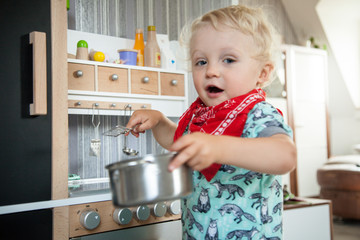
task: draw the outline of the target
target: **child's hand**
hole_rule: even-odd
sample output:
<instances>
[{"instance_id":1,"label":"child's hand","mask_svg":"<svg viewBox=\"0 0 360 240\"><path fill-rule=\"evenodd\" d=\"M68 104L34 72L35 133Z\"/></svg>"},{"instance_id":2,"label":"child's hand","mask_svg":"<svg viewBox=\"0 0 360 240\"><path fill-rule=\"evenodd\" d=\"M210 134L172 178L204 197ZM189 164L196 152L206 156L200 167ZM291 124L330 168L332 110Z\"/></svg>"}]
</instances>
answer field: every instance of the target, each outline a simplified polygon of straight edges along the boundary
<instances>
[{"instance_id":1,"label":"child's hand","mask_svg":"<svg viewBox=\"0 0 360 240\"><path fill-rule=\"evenodd\" d=\"M133 113L126 126L126 127L134 129L130 132L135 136L138 137L140 133L144 133L145 131L146 130L154 128L159 122L161 119L163 115L159 111L155 110L138 110ZM125 134L128 135L129 133Z\"/></svg>"},{"instance_id":2,"label":"child's hand","mask_svg":"<svg viewBox=\"0 0 360 240\"><path fill-rule=\"evenodd\" d=\"M190 167L195 170L200 171L210 166L210 165L218 160L218 157L221 153L221 149L219 149L219 144L220 144L218 136L215 136L198 132L197 132L183 136L176 141L170 148L171 151L178 152L177 156L174 159L169 165L169 170L171 171L183 164L186 164Z\"/></svg>"},{"instance_id":3,"label":"child's hand","mask_svg":"<svg viewBox=\"0 0 360 240\"><path fill-rule=\"evenodd\" d=\"M138 137L140 132L144 134L145 130L151 129L154 137L159 144L166 149L170 149L169 148L173 142L173 140L177 125L160 112L156 110L136 110L132 115L126 127L134 129L130 132L135 136Z\"/></svg>"}]
</instances>

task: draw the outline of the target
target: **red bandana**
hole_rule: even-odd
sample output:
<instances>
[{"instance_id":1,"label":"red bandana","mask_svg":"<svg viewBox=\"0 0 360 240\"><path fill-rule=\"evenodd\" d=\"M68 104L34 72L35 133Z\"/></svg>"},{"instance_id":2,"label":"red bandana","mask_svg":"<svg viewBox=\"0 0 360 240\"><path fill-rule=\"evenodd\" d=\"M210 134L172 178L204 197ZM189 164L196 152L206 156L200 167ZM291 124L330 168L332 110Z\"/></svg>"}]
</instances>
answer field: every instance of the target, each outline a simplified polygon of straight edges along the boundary
<instances>
[{"instance_id":1,"label":"red bandana","mask_svg":"<svg viewBox=\"0 0 360 240\"><path fill-rule=\"evenodd\" d=\"M201 132L216 135L241 136L246 122L249 111L258 103L265 100L265 92L261 89L254 89L248 93L225 101L217 106L206 107L199 98L193 103L181 117L173 140L175 141L182 136L188 125L189 127L189 133L200 131ZM209 182L216 174L222 165L214 163L209 167L201 171L201 172Z\"/></svg>"}]
</instances>

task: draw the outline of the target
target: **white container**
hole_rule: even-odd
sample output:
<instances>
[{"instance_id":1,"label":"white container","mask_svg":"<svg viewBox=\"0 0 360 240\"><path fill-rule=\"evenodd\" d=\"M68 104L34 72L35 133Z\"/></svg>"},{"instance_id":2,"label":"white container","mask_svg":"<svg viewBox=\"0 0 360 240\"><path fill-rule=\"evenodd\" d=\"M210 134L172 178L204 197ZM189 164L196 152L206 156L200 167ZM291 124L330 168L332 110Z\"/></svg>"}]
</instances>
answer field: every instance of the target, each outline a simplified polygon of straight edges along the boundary
<instances>
[{"instance_id":1,"label":"white container","mask_svg":"<svg viewBox=\"0 0 360 240\"><path fill-rule=\"evenodd\" d=\"M169 43L170 48L174 54L176 59L176 69L179 70L186 71L190 71L190 63L189 58L187 53L187 49L181 46L180 45L178 41L170 41L170 45Z\"/></svg>"},{"instance_id":2,"label":"white container","mask_svg":"<svg viewBox=\"0 0 360 240\"><path fill-rule=\"evenodd\" d=\"M162 68L170 70L176 70L176 60L175 56L172 52L168 46L166 46L161 48L161 68Z\"/></svg>"}]
</instances>

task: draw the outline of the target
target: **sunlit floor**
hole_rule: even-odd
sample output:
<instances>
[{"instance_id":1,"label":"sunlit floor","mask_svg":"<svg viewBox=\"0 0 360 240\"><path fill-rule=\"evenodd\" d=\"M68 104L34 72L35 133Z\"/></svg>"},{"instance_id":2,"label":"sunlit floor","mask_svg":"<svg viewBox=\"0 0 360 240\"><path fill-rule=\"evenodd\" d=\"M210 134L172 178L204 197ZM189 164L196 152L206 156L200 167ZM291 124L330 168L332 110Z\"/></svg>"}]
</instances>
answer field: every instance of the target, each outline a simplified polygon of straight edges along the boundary
<instances>
[{"instance_id":1,"label":"sunlit floor","mask_svg":"<svg viewBox=\"0 0 360 240\"><path fill-rule=\"evenodd\" d=\"M359 240L360 238L360 221L358 220L343 220L339 218L334 218L333 225L334 235L334 239L332 240Z\"/></svg>"}]
</instances>

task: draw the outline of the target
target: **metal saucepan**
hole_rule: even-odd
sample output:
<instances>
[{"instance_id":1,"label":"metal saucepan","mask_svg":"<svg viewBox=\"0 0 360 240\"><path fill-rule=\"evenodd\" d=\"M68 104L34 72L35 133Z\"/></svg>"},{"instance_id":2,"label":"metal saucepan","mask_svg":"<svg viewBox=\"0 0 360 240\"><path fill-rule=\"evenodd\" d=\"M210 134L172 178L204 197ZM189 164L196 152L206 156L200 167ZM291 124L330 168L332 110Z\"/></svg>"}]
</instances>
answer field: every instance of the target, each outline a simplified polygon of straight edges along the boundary
<instances>
[{"instance_id":1,"label":"metal saucepan","mask_svg":"<svg viewBox=\"0 0 360 240\"><path fill-rule=\"evenodd\" d=\"M147 204L181 198L189 194L193 191L193 186L192 171L188 166L183 165L171 172L168 171L168 165L177 153L166 153L168 154L154 155L146 155L140 158L138 158L117 162L106 166L109 172L110 182L112 192L113 204L119 207L127 207Z\"/></svg>"}]
</instances>

